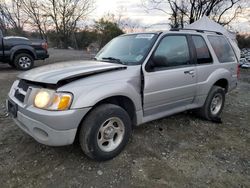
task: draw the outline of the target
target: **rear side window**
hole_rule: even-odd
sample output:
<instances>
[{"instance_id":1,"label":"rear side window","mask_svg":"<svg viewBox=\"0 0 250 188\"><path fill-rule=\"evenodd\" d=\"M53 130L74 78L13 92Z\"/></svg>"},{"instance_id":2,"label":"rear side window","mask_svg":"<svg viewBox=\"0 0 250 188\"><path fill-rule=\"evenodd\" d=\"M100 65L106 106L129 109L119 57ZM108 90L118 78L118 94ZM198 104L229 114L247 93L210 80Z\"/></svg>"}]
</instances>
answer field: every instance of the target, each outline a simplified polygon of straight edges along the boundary
<instances>
[{"instance_id":1,"label":"rear side window","mask_svg":"<svg viewBox=\"0 0 250 188\"><path fill-rule=\"evenodd\" d=\"M234 53L231 47L224 37L222 36L208 36L208 38L218 59L220 63L231 62L236 61Z\"/></svg>"},{"instance_id":2,"label":"rear side window","mask_svg":"<svg viewBox=\"0 0 250 188\"><path fill-rule=\"evenodd\" d=\"M197 63L200 64L212 63L213 61L213 60L210 53L208 48L206 44L204 39L200 36L192 36L192 39L196 50L197 58Z\"/></svg>"}]
</instances>

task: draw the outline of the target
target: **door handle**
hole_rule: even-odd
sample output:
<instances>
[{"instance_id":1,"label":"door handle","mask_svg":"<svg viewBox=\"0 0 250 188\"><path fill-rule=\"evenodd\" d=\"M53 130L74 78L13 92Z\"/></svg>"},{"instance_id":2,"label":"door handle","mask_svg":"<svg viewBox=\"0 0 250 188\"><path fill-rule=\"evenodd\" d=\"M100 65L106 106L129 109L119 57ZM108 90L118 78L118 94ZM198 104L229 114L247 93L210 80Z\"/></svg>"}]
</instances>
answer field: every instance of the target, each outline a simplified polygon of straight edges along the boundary
<instances>
[{"instance_id":1,"label":"door handle","mask_svg":"<svg viewBox=\"0 0 250 188\"><path fill-rule=\"evenodd\" d=\"M195 71L193 70L187 70L189 71L184 71L185 75L186 74L194 75Z\"/></svg>"}]
</instances>

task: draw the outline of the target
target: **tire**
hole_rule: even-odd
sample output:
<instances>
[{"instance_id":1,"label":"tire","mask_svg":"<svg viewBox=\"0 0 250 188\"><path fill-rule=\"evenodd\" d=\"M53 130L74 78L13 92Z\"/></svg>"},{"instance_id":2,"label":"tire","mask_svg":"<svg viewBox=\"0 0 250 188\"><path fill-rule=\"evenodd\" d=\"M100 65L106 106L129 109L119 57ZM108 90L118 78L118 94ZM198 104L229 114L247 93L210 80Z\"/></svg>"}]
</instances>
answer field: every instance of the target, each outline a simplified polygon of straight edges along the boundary
<instances>
[{"instance_id":1,"label":"tire","mask_svg":"<svg viewBox=\"0 0 250 188\"><path fill-rule=\"evenodd\" d=\"M207 120L216 121L217 121L223 109L225 101L225 90L221 87L217 86L213 86L210 91L204 104L203 107L195 111L201 117ZM217 99L217 103L216 101Z\"/></svg>"},{"instance_id":2,"label":"tire","mask_svg":"<svg viewBox=\"0 0 250 188\"><path fill-rule=\"evenodd\" d=\"M34 64L34 58L30 55L26 53L19 53L21 54L17 54L14 59L14 64L17 69L22 70L28 70L32 68L33 68Z\"/></svg>"},{"instance_id":3,"label":"tire","mask_svg":"<svg viewBox=\"0 0 250 188\"><path fill-rule=\"evenodd\" d=\"M79 135L79 139L81 147L83 151L87 156L91 158L99 161L103 161L111 159L118 155L123 149L129 140L131 132L132 127L131 120L128 114L124 109L119 106L111 104L102 104L91 111L83 122L80 129Z\"/></svg>"}]
</instances>

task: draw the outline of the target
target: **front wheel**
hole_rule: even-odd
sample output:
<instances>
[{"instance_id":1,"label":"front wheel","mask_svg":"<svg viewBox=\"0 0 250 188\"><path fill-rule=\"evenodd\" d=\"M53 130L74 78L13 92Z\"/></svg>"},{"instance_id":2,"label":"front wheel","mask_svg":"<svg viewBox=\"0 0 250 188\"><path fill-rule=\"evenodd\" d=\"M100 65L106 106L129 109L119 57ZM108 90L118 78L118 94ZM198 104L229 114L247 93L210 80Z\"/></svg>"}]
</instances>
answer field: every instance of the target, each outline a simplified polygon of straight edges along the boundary
<instances>
[{"instance_id":1,"label":"front wheel","mask_svg":"<svg viewBox=\"0 0 250 188\"><path fill-rule=\"evenodd\" d=\"M205 103L202 108L198 109L197 112L202 118L209 120L216 121L219 117L223 109L225 101L225 90L221 87L217 86L213 86L210 91L205 102Z\"/></svg>"},{"instance_id":2,"label":"front wheel","mask_svg":"<svg viewBox=\"0 0 250 188\"><path fill-rule=\"evenodd\" d=\"M17 54L14 59L14 64L17 69L22 70L28 70L32 68L34 64L34 60L32 56L28 54L24 53L20 53L22 54Z\"/></svg>"},{"instance_id":3,"label":"front wheel","mask_svg":"<svg viewBox=\"0 0 250 188\"><path fill-rule=\"evenodd\" d=\"M124 109L119 106L111 104L102 104L91 111L83 122L81 126L79 137L81 147L85 154L89 157L96 160L100 161L107 160L111 159L119 154L125 146L129 140L131 133L131 120L128 114Z\"/></svg>"}]
</instances>

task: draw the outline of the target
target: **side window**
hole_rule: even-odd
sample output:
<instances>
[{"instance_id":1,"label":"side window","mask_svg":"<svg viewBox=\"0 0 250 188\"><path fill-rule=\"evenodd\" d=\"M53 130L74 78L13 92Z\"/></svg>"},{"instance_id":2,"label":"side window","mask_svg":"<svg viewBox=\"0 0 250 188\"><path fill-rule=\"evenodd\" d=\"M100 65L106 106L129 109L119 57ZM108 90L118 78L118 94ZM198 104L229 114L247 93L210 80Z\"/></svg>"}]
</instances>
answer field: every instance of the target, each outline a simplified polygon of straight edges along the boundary
<instances>
[{"instance_id":1,"label":"side window","mask_svg":"<svg viewBox=\"0 0 250 188\"><path fill-rule=\"evenodd\" d=\"M152 63L154 67L168 67L181 66L189 64L190 57L189 56L189 50L187 40L188 39L184 36L166 36L166 37L162 39L160 43L155 52L151 58Z\"/></svg>"},{"instance_id":2,"label":"side window","mask_svg":"<svg viewBox=\"0 0 250 188\"><path fill-rule=\"evenodd\" d=\"M236 61L234 53L231 47L224 37L222 36L208 36L208 38L218 59L220 63L231 62Z\"/></svg>"},{"instance_id":3,"label":"side window","mask_svg":"<svg viewBox=\"0 0 250 188\"><path fill-rule=\"evenodd\" d=\"M213 61L213 60L210 53L208 48L206 44L204 39L200 36L192 36L192 40L193 40L196 51L197 57L197 63L200 64L212 63Z\"/></svg>"}]
</instances>

